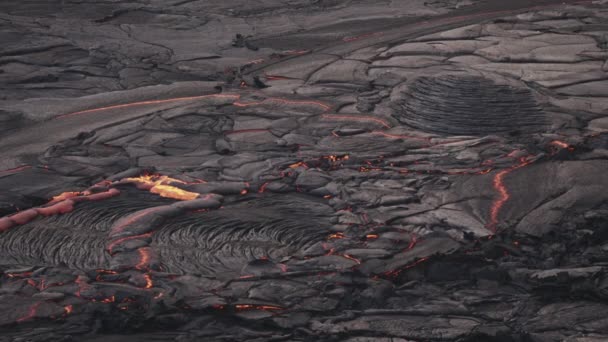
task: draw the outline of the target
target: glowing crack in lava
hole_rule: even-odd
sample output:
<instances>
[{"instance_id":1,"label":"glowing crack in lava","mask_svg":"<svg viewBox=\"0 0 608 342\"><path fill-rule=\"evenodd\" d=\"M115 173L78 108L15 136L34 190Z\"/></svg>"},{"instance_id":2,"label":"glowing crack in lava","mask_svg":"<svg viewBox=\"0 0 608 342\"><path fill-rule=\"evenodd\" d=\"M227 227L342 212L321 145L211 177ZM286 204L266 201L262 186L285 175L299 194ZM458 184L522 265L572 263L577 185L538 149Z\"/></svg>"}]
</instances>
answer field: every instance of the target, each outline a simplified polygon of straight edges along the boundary
<instances>
[{"instance_id":1,"label":"glowing crack in lava","mask_svg":"<svg viewBox=\"0 0 608 342\"><path fill-rule=\"evenodd\" d=\"M108 106L96 108L74 112L60 115L55 117L57 119L62 119L68 117L84 114L99 112L109 110L135 107L147 105L157 104L161 104L177 102L197 100L209 98L225 98L232 99L236 100L240 98L240 95L234 94L210 94L208 95L204 95L187 97L183 97L173 98L161 100L154 100L142 101L130 103Z\"/></svg>"},{"instance_id":2,"label":"glowing crack in lava","mask_svg":"<svg viewBox=\"0 0 608 342\"><path fill-rule=\"evenodd\" d=\"M152 193L157 194L162 197L180 200L193 200L201 196L197 193L186 191L171 185L173 183L187 184L186 182L166 176L156 175L142 175L144 176L123 179L126 181L134 182L142 185Z\"/></svg>"},{"instance_id":3,"label":"glowing crack in lava","mask_svg":"<svg viewBox=\"0 0 608 342\"><path fill-rule=\"evenodd\" d=\"M487 224L486 227L492 230L493 234L497 232L497 228L499 221L499 215L501 210L507 201L510 199L511 195L504 181L506 176L510 173L534 162L527 157L521 157L518 164L507 169L501 171L496 174L493 179L493 187L499 196L493 202L490 209L490 220Z\"/></svg>"}]
</instances>

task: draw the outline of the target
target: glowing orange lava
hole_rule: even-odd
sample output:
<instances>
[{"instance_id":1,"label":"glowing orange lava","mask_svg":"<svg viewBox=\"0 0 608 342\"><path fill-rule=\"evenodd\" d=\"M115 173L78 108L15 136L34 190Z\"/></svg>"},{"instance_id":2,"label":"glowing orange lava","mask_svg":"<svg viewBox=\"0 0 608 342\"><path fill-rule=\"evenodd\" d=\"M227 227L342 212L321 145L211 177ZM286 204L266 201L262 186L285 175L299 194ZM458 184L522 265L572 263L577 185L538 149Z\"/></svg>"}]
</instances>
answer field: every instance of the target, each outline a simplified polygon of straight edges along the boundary
<instances>
[{"instance_id":1,"label":"glowing orange lava","mask_svg":"<svg viewBox=\"0 0 608 342\"><path fill-rule=\"evenodd\" d=\"M491 206L490 211L490 221L486 226L491 229L495 233L497 230L497 226L499 222L499 215L502 208L511 196L504 182L505 177L510 173L518 169L528 165L533 162L526 157L519 158L519 164L507 169L501 171L496 174L493 179L493 186L495 190L498 194L498 198L494 200Z\"/></svg>"},{"instance_id":2,"label":"glowing orange lava","mask_svg":"<svg viewBox=\"0 0 608 342\"><path fill-rule=\"evenodd\" d=\"M66 315L68 315L72 313L73 311L73 307L72 305L68 305L64 307L64 311Z\"/></svg>"},{"instance_id":3,"label":"glowing orange lava","mask_svg":"<svg viewBox=\"0 0 608 342\"><path fill-rule=\"evenodd\" d=\"M150 249L148 248L141 248L137 250L140 257L140 261L139 262L135 267L137 269L142 270L147 269L151 259L150 253Z\"/></svg>"},{"instance_id":4,"label":"glowing orange lava","mask_svg":"<svg viewBox=\"0 0 608 342\"><path fill-rule=\"evenodd\" d=\"M149 289L153 287L153 282L150 275L148 274L144 274L144 278L146 281L145 289Z\"/></svg>"},{"instance_id":5,"label":"glowing orange lava","mask_svg":"<svg viewBox=\"0 0 608 342\"><path fill-rule=\"evenodd\" d=\"M358 259L347 254L342 254L341 256L345 258L353 261L357 264L360 265L361 263L362 262Z\"/></svg>"},{"instance_id":6,"label":"glowing orange lava","mask_svg":"<svg viewBox=\"0 0 608 342\"><path fill-rule=\"evenodd\" d=\"M125 181L129 181L150 186L149 192L160 195L162 197L180 200L192 200L201 196L197 193L187 191L171 185L169 184L175 183L186 184L186 182L166 176L156 175L142 175L144 176L130 178L126 178Z\"/></svg>"},{"instance_id":7,"label":"glowing orange lava","mask_svg":"<svg viewBox=\"0 0 608 342\"><path fill-rule=\"evenodd\" d=\"M341 239L345 238L345 237L344 233L340 232L339 232L337 233L336 233L329 235L328 239Z\"/></svg>"},{"instance_id":8,"label":"glowing orange lava","mask_svg":"<svg viewBox=\"0 0 608 342\"><path fill-rule=\"evenodd\" d=\"M51 201L52 202L63 201L63 200L79 196L83 195L83 193L81 192L64 192L59 195L53 197Z\"/></svg>"},{"instance_id":9,"label":"glowing orange lava","mask_svg":"<svg viewBox=\"0 0 608 342\"><path fill-rule=\"evenodd\" d=\"M562 141L556 140L555 140L550 143L550 144L560 148L569 150L570 151L574 151L574 148L572 147L568 144Z\"/></svg>"}]
</instances>

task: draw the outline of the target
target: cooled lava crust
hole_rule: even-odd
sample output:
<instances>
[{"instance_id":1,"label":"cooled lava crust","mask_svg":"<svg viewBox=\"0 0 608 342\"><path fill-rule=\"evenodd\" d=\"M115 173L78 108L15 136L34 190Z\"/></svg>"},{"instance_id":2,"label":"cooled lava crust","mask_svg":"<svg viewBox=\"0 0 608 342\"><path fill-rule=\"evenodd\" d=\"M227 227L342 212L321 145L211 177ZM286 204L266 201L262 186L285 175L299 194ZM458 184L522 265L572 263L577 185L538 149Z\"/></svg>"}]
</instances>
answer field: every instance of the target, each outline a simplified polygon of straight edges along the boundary
<instances>
[{"instance_id":1,"label":"cooled lava crust","mask_svg":"<svg viewBox=\"0 0 608 342\"><path fill-rule=\"evenodd\" d=\"M0 324L0 341L329 341L370 342L406 341L595 342L608 340L608 273L608 74L608 7L605 1L476 1L472 0L406 1L140 1L102 2L60 1L28 2L5 0L0 5Z\"/></svg>"}]
</instances>

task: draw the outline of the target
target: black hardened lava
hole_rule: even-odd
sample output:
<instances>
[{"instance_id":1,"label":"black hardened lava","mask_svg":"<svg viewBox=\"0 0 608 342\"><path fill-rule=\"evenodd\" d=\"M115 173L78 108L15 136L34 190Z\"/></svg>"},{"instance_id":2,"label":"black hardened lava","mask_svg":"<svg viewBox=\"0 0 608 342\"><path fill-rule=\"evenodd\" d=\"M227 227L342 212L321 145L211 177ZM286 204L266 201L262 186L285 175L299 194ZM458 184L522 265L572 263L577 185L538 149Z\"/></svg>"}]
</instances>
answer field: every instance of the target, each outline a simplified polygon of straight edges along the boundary
<instances>
[{"instance_id":1,"label":"black hardened lava","mask_svg":"<svg viewBox=\"0 0 608 342\"><path fill-rule=\"evenodd\" d=\"M515 132L527 133L540 131L545 125L545 119L543 113L534 99L529 89L497 84L489 79L476 76L464 76L448 75L437 77L421 77L415 80L411 86L405 100L396 105L397 109L396 118L402 123L421 130L434 133L460 135L478 135Z\"/></svg>"}]
</instances>

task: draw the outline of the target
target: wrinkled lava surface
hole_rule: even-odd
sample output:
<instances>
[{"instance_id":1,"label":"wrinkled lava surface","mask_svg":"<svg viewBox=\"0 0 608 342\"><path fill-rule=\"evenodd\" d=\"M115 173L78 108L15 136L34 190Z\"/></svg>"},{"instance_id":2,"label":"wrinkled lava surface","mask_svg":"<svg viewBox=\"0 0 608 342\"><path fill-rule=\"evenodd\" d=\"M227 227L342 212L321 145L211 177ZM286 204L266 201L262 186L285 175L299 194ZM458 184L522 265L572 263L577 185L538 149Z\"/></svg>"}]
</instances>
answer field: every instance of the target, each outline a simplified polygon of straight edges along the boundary
<instances>
[{"instance_id":1,"label":"wrinkled lava surface","mask_svg":"<svg viewBox=\"0 0 608 342\"><path fill-rule=\"evenodd\" d=\"M400 1L133 1L111 2L69 1L27 2L7 0L0 4L0 230L0 341L343 341L354 342L423 341L596 342L608 340L608 175L608 5L606 1L478 1L472 0Z\"/></svg>"}]
</instances>

